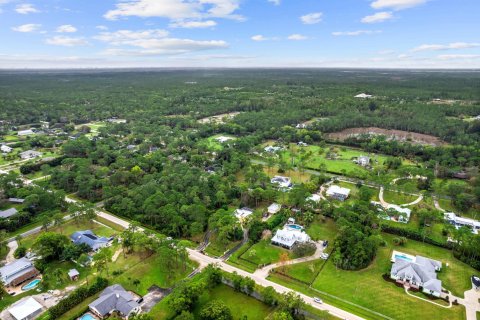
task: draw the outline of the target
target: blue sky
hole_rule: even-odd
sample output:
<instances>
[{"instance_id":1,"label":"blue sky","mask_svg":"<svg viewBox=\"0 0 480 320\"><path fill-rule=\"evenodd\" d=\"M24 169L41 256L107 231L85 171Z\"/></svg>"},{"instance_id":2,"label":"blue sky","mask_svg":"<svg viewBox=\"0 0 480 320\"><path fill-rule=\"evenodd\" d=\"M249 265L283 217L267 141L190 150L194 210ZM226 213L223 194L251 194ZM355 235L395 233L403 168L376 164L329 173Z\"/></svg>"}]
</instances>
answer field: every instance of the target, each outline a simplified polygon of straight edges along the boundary
<instances>
[{"instance_id":1,"label":"blue sky","mask_svg":"<svg viewBox=\"0 0 480 320\"><path fill-rule=\"evenodd\" d=\"M480 0L95 0L0 0L0 68L172 67L355 67L428 68L480 68Z\"/></svg>"}]
</instances>

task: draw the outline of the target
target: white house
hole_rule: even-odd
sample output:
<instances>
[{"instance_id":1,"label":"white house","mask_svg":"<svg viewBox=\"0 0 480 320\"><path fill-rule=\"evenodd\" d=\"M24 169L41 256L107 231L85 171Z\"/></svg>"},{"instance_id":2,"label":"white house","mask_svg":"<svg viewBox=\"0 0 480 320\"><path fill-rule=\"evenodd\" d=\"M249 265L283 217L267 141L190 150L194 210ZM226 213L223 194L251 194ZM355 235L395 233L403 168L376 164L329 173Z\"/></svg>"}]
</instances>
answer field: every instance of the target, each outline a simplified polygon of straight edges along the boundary
<instances>
[{"instance_id":1,"label":"white house","mask_svg":"<svg viewBox=\"0 0 480 320\"><path fill-rule=\"evenodd\" d=\"M320 202L321 198L322 197L318 194L312 194L311 196L307 198L307 201L311 201L316 203Z\"/></svg>"},{"instance_id":2,"label":"white house","mask_svg":"<svg viewBox=\"0 0 480 320\"><path fill-rule=\"evenodd\" d=\"M444 214L444 216L445 220L456 227L457 229L461 227L467 227L471 229L473 234L478 234L480 229L480 221L475 220L473 219L461 217L457 216L454 212L448 212Z\"/></svg>"},{"instance_id":3,"label":"white house","mask_svg":"<svg viewBox=\"0 0 480 320\"><path fill-rule=\"evenodd\" d=\"M272 237L271 241L273 245L277 245L285 248L290 249L297 243L304 243L312 241L308 234L306 234L303 227L299 225L295 224L287 224L281 229L277 230L276 234Z\"/></svg>"},{"instance_id":4,"label":"white house","mask_svg":"<svg viewBox=\"0 0 480 320\"><path fill-rule=\"evenodd\" d=\"M272 203L267 209L268 214L271 215L278 213L281 209L281 205L276 203Z\"/></svg>"},{"instance_id":5,"label":"white house","mask_svg":"<svg viewBox=\"0 0 480 320\"><path fill-rule=\"evenodd\" d=\"M224 143L230 140L232 140L235 138L225 136L221 136L216 138L215 139L215 140L221 143Z\"/></svg>"},{"instance_id":6,"label":"white house","mask_svg":"<svg viewBox=\"0 0 480 320\"><path fill-rule=\"evenodd\" d=\"M395 261L391 268L390 278L408 287L412 287L416 289L422 289L423 292L440 298L442 291L442 283L439 279L438 281L436 272L440 271L442 267L442 263L440 261L434 260L420 256L415 257L394 251L394 257Z\"/></svg>"},{"instance_id":7,"label":"white house","mask_svg":"<svg viewBox=\"0 0 480 320\"><path fill-rule=\"evenodd\" d=\"M40 152L32 150L28 150L21 153L20 154L21 159L31 159L39 157L41 157L43 154Z\"/></svg>"},{"instance_id":8,"label":"white house","mask_svg":"<svg viewBox=\"0 0 480 320\"><path fill-rule=\"evenodd\" d=\"M370 158L367 156L362 156L364 155L357 157L356 163L364 167L368 166L370 163Z\"/></svg>"},{"instance_id":9,"label":"white house","mask_svg":"<svg viewBox=\"0 0 480 320\"><path fill-rule=\"evenodd\" d=\"M9 153L13 151L13 148L12 148L8 146L3 144L2 146L1 144L0 151L4 153Z\"/></svg>"},{"instance_id":10,"label":"white house","mask_svg":"<svg viewBox=\"0 0 480 320\"><path fill-rule=\"evenodd\" d=\"M391 220L393 221L406 223L409 221L411 214L411 209L403 207L393 204L388 204L385 208L380 202L372 201L371 200L371 204L375 205L383 214L380 215L380 217L386 220ZM391 210L395 211L399 213L399 215L396 215L390 216L383 211L385 210Z\"/></svg>"},{"instance_id":11,"label":"white house","mask_svg":"<svg viewBox=\"0 0 480 320\"><path fill-rule=\"evenodd\" d=\"M350 189L341 187L336 185L331 185L327 190L326 192L327 196L341 201L345 201L349 196L350 192Z\"/></svg>"},{"instance_id":12,"label":"white house","mask_svg":"<svg viewBox=\"0 0 480 320\"><path fill-rule=\"evenodd\" d=\"M32 297L28 297L21 300L10 307L8 311L14 319L19 320L28 320L36 318L43 310L43 306Z\"/></svg>"},{"instance_id":13,"label":"white house","mask_svg":"<svg viewBox=\"0 0 480 320\"><path fill-rule=\"evenodd\" d=\"M366 99L368 98L372 98L373 96L368 94L362 93L360 94L359 94L353 97L358 98Z\"/></svg>"},{"instance_id":14,"label":"white house","mask_svg":"<svg viewBox=\"0 0 480 320\"><path fill-rule=\"evenodd\" d=\"M247 207L243 207L243 208L236 209L234 212L235 217L236 216L239 221L243 221L249 216L255 211Z\"/></svg>"},{"instance_id":15,"label":"white house","mask_svg":"<svg viewBox=\"0 0 480 320\"><path fill-rule=\"evenodd\" d=\"M264 148L265 153L266 152L273 153L283 150L283 148L279 146L268 146Z\"/></svg>"},{"instance_id":16,"label":"white house","mask_svg":"<svg viewBox=\"0 0 480 320\"><path fill-rule=\"evenodd\" d=\"M18 131L18 136L22 136L33 135L36 133L31 129L26 129L28 130L22 130Z\"/></svg>"},{"instance_id":17,"label":"white house","mask_svg":"<svg viewBox=\"0 0 480 320\"><path fill-rule=\"evenodd\" d=\"M273 184L277 184L280 188L288 188L292 186L291 179L288 177L280 176L276 176L271 179L271 183Z\"/></svg>"}]
</instances>

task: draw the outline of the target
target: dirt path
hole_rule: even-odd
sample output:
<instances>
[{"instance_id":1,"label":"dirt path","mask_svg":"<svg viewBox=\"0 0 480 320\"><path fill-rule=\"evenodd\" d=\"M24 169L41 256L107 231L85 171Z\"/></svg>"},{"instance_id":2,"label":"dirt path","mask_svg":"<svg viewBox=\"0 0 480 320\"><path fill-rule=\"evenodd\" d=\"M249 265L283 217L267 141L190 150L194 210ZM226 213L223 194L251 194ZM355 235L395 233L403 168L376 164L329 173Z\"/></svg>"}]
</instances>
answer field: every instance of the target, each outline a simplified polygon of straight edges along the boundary
<instances>
[{"instance_id":1,"label":"dirt path","mask_svg":"<svg viewBox=\"0 0 480 320\"><path fill-rule=\"evenodd\" d=\"M433 199L434 205L436 209L442 212L446 212L446 210L440 207L440 205L437 198L435 197L433 197Z\"/></svg>"},{"instance_id":2,"label":"dirt path","mask_svg":"<svg viewBox=\"0 0 480 320\"><path fill-rule=\"evenodd\" d=\"M114 254L112 258L112 262L115 262L118 258L121 253L122 253L122 249L118 249Z\"/></svg>"},{"instance_id":3,"label":"dirt path","mask_svg":"<svg viewBox=\"0 0 480 320\"><path fill-rule=\"evenodd\" d=\"M10 263L14 261L15 260L14 253L17 248L18 248L18 244L17 241L10 241L12 242L8 242L7 245L9 249L9 251L5 259L6 263Z\"/></svg>"}]
</instances>

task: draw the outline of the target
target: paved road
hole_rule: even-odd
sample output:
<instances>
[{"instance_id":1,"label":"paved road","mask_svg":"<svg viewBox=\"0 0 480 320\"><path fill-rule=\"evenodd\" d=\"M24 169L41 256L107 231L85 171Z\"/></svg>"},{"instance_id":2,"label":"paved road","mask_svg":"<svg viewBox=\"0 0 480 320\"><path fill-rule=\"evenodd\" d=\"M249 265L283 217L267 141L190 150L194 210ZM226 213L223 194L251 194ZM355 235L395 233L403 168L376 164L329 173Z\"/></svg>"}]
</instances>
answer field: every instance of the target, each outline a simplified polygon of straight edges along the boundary
<instances>
[{"instance_id":1,"label":"paved road","mask_svg":"<svg viewBox=\"0 0 480 320\"><path fill-rule=\"evenodd\" d=\"M293 292L299 294L305 302L307 304L317 309L330 312L333 315L342 319L351 320L364 320L360 317L326 303L321 304L315 303L311 297L305 295L266 279L258 275L252 274L224 263L221 259L217 259L206 256L197 251L191 249L187 249L189 254L190 259L197 261L200 265L200 268L203 268L210 264L213 264L225 271L231 273L235 272L244 277L248 277L255 281L258 284L264 287L272 286L277 292L282 293Z\"/></svg>"}]
</instances>

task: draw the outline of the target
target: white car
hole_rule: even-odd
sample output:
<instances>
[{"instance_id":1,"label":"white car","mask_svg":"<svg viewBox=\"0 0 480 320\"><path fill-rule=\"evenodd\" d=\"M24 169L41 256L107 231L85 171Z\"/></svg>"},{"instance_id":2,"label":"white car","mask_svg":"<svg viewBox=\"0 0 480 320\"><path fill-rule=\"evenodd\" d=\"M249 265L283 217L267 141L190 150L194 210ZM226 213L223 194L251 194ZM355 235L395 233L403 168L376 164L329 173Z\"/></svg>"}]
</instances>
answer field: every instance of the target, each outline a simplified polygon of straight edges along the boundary
<instances>
[{"instance_id":1,"label":"white car","mask_svg":"<svg viewBox=\"0 0 480 320\"><path fill-rule=\"evenodd\" d=\"M317 303L322 304L323 302L320 298L316 297L315 298L314 296L313 301Z\"/></svg>"},{"instance_id":2,"label":"white car","mask_svg":"<svg viewBox=\"0 0 480 320\"><path fill-rule=\"evenodd\" d=\"M326 253L321 253L320 256L321 259L326 260L328 259L329 255Z\"/></svg>"}]
</instances>

